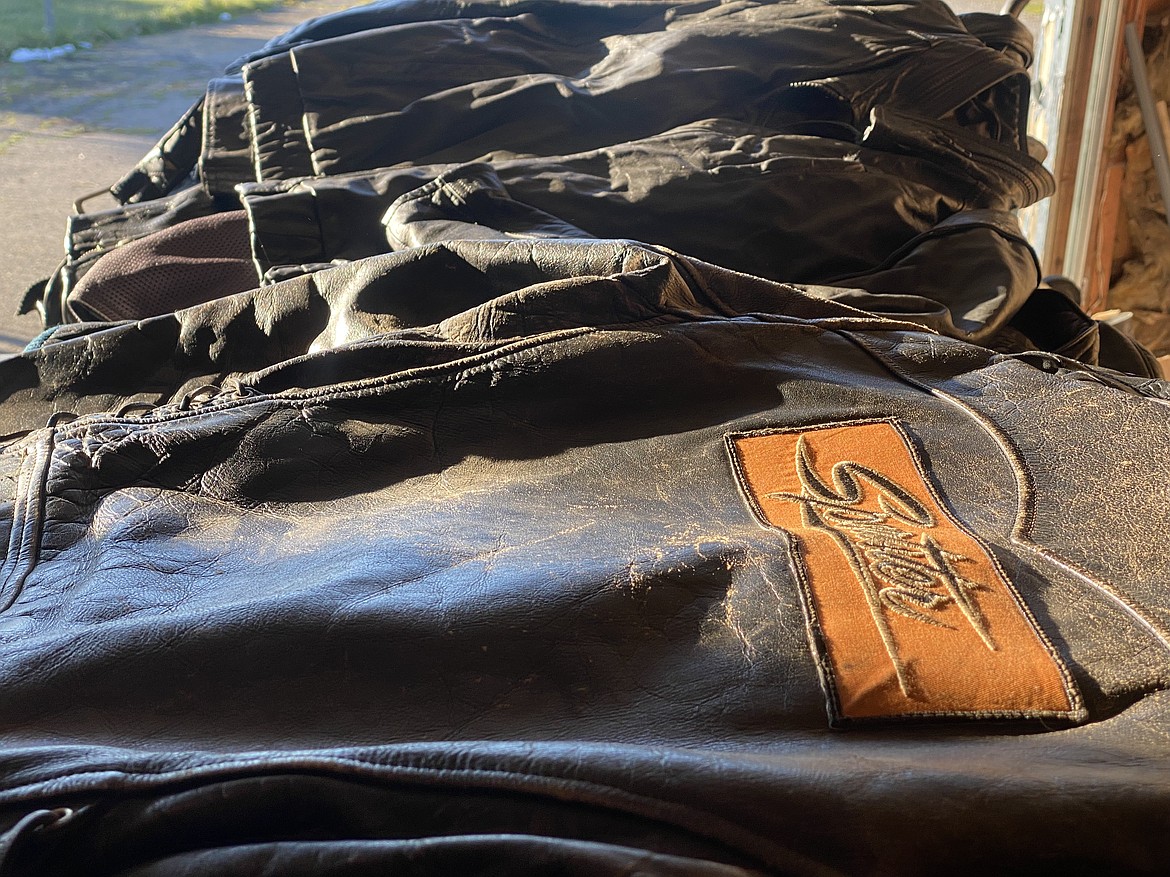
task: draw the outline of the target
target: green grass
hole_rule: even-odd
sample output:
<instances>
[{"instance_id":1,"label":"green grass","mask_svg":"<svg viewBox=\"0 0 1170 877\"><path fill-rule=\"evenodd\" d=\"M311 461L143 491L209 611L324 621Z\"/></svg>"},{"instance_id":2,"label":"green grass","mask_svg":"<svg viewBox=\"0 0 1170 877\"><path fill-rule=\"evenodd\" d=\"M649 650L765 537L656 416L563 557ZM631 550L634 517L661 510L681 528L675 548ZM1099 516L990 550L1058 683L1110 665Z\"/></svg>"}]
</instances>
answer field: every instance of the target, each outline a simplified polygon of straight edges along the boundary
<instances>
[{"instance_id":1,"label":"green grass","mask_svg":"<svg viewBox=\"0 0 1170 877\"><path fill-rule=\"evenodd\" d=\"M216 20L223 11L234 14L286 4L289 0L50 0L55 24L51 32L45 32L45 0L0 0L0 61L6 60L13 49L20 47L46 47L68 43L99 42L182 27L190 24Z\"/></svg>"}]
</instances>

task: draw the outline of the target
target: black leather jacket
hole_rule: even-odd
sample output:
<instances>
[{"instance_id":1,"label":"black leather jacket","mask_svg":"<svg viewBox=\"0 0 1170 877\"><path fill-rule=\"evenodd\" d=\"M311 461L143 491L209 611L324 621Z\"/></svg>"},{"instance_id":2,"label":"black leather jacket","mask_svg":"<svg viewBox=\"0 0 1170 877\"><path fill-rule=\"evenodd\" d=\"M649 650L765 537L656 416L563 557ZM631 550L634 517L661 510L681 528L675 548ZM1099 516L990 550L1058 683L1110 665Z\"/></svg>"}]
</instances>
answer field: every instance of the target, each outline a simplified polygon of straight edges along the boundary
<instances>
[{"instance_id":1,"label":"black leather jacket","mask_svg":"<svg viewBox=\"0 0 1170 877\"><path fill-rule=\"evenodd\" d=\"M1167 850L1166 695L1166 388L1048 358L1019 360L865 315L783 286L635 246L601 242L476 242L426 247L292 280L174 316L77 332L0 366L7 388L5 430L24 433L0 455L8 514L4 574L1 799L12 818L62 806L75 812L58 827L21 831L11 843L12 873L86 873L94 860L161 873L322 873L409 866L422 870L698 873L932 873L936 868L1156 870ZM847 504L851 478L871 512L880 496L909 519L903 488L970 535L948 566L973 580L998 564L1003 580L959 589L975 608L1018 600L1014 628L991 628L1008 669L973 672L978 642L947 650L934 670L983 692L963 706L930 695L911 710L953 717L850 718L822 626L836 608L816 606L808 577L865 541L845 527L809 556L816 529L771 526L739 464L736 437L803 434L815 446L827 423L860 430L857 455L879 443L892 462L868 479L826 455L814 466L825 489ZM943 640L960 637L956 601L919 547L930 526L883 531L920 582L872 611ZM1020 707L1011 655L1030 640L1057 692ZM169 405L119 407L130 385L178 387ZM49 410L67 406L81 416L41 429ZM197 389L211 372L231 375L219 392ZM848 576L856 611L868 586Z\"/></svg>"},{"instance_id":2,"label":"black leather jacket","mask_svg":"<svg viewBox=\"0 0 1170 877\"><path fill-rule=\"evenodd\" d=\"M1052 193L1052 178L1030 154L1025 131L1031 37L1015 19L984 14L957 19L942 3L551 2L447 3L419 1L376 4L306 23L210 85L204 98L113 191L127 207L71 218L67 262L38 297L47 325L86 319L139 318L190 305L189 296L149 296L136 310L98 300L78 283L102 254L187 218L243 206L248 212L255 283L275 281L292 272L395 250L453 234L439 225L398 238L398 198L446 217L516 237L636 238L771 280L829 285L831 294L874 313L912 319L946 334L1005 350L1042 348L1096 363L1104 330L1115 347L1125 345L1057 296L1039 308L1055 318L1034 320L1027 305L1040 280L1039 266L1011 213ZM1158 368L1135 350L1105 363L1154 376ZM247 289L247 280L226 289L208 280L207 298Z\"/></svg>"},{"instance_id":3,"label":"black leather jacket","mask_svg":"<svg viewBox=\"0 0 1170 877\"><path fill-rule=\"evenodd\" d=\"M271 259L265 284L185 309L122 322L62 324L0 370L0 873L168 875L433 873L706 874L1160 873L1170 856L1170 598L1166 597L1170 386L1041 351L1002 354L905 319L852 308L874 291L782 282L650 244L606 238L512 192L553 160L537 154L359 170L350 178L255 180L239 194ZM858 40L829 21L895 23L909 58L978 44L939 3L804 3L697 5L731 18L777 9L845 43ZM190 187L84 222L92 243L222 209L200 175ZM245 67L247 77L309 33L324 47L355 27L450 5L396 2L311 24ZM924 221L980 229L984 261L1011 275L1021 252L998 220L972 226L948 208ZM335 231L350 214L356 231L381 228L390 251L371 255ZM301 215L303 250L272 232L282 203ZM735 258L716 206L707 203L709 246ZM928 247L902 266L944 273ZM318 246L337 266L290 262ZM598 7L626 15L668 8L649 3ZM516 4L530 26L549 4Z\"/></svg>"}]
</instances>

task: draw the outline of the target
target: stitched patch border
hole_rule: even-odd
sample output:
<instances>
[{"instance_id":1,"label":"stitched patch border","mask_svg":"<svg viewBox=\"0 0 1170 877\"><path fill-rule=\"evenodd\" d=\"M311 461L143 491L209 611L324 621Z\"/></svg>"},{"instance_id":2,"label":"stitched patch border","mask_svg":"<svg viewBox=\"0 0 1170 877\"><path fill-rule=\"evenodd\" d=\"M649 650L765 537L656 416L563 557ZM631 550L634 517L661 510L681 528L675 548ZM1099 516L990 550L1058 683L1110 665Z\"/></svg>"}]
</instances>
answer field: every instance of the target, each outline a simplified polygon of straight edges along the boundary
<instances>
[{"instance_id":1,"label":"stitched patch border","mask_svg":"<svg viewBox=\"0 0 1170 877\"><path fill-rule=\"evenodd\" d=\"M826 695L830 724L840 726L859 721L937 718L1084 720L1086 713L1074 680L990 549L946 507L908 434L895 419L864 419L727 434L728 454L740 491L756 519L764 526L787 534L812 646Z\"/></svg>"}]
</instances>

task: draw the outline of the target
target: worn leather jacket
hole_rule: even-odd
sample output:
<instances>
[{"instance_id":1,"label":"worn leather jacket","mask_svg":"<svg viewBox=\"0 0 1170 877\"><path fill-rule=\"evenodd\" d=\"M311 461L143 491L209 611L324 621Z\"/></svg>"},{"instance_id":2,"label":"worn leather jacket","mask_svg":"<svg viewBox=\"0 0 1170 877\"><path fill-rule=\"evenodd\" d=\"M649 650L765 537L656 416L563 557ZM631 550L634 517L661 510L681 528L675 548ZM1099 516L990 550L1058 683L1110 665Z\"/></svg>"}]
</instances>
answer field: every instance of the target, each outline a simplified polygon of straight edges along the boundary
<instances>
[{"instance_id":1,"label":"worn leather jacket","mask_svg":"<svg viewBox=\"0 0 1170 877\"><path fill-rule=\"evenodd\" d=\"M305 249L273 258L262 284L174 311L111 322L64 322L0 369L0 875L689 874L1161 873L1170 857L1170 626L1168 384L1036 349L1005 353L931 326L897 294L758 275L665 246L604 236L512 195L545 155L354 170L358 177L251 181L231 206L251 212L250 242L279 227L254 218L283 204L366 204L389 244L373 255L305 220ZM974 45L939 3L704 4L728 16L776 7L794 16L927 17L910 42ZM183 189L80 223L108 242L129 226L220 211L199 173ZM260 66L303 38L346 41L354 23L439 9L434 3L390 3L308 25L248 64ZM711 247L733 255L713 206L706 217ZM885 315L856 308L869 294L893 296ZM1014 257L974 248L1010 275ZM320 244L328 261L288 261ZM661 11L653 2L600 8ZM413 171L420 186L394 194Z\"/></svg>"},{"instance_id":2,"label":"worn leather jacket","mask_svg":"<svg viewBox=\"0 0 1170 877\"><path fill-rule=\"evenodd\" d=\"M1 771L11 873L234 873L363 873L378 868L495 873L931 873L937 870L1156 871L1167 855L1170 783L1167 767L1167 387L1050 358L1015 359L852 310L787 287L630 244L587 242L471 242L425 247L287 281L175 316L76 331L5 364L5 536ZM143 387L173 390L166 405L135 404Z\"/></svg>"},{"instance_id":3,"label":"worn leather jacket","mask_svg":"<svg viewBox=\"0 0 1170 877\"><path fill-rule=\"evenodd\" d=\"M1057 294L1039 293L1040 267L1012 212L1051 194L1052 181L1025 135L1031 36L1013 17L975 14L957 18L940 2L602 2L570 0L447 3L402 1L375 4L305 23L210 84L205 96L112 191L125 206L70 218L67 261L48 283L31 290L24 308L40 307L46 323L149 317L305 271L444 238L439 222L401 238L397 227L423 204L434 214L516 237L635 238L768 279L824 285L854 305L1005 351L1042 349L1152 377L1161 374L1152 358ZM206 253L234 254L227 271L191 284L154 277L131 298L83 279L102 256L186 220L244 208L249 241L207 241ZM709 228L713 208L721 217L718 233ZM131 265L157 261L154 249Z\"/></svg>"}]
</instances>

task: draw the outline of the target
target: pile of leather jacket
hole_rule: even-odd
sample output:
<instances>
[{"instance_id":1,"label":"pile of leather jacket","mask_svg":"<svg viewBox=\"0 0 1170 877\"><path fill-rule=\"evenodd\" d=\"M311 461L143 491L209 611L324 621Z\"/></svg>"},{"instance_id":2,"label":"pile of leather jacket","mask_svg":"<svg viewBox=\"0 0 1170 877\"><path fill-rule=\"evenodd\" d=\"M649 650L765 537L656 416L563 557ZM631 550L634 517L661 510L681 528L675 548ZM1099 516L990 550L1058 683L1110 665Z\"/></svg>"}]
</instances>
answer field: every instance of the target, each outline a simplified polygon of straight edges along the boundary
<instances>
[{"instance_id":1,"label":"pile of leather jacket","mask_svg":"<svg viewBox=\"0 0 1170 877\"><path fill-rule=\"evenodd\" d=\"M391 0L308 21L230 69L112 191L120 206L70 218L65 264L26 298L47 329L23 354L0 361L0 875L686 874L1163 873L1170 856L1170 390L1146 352L1045 285L1014 212L1049 195L1053 185L1025 131L1032 39L1012 16L956 15L938 0Z\"/></svg>"}]
</instances>

